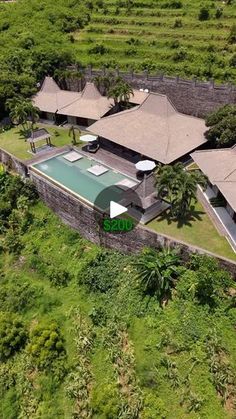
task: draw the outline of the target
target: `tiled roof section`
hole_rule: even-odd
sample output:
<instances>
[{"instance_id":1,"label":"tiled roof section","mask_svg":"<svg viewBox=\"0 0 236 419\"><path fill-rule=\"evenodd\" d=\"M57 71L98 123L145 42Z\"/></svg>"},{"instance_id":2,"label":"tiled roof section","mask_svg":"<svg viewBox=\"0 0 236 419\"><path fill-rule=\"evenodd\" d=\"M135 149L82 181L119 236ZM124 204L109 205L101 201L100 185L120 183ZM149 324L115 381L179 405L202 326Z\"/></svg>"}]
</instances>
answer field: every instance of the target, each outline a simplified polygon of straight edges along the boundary
<instances>
[{"instance_id":1,"label":"tiled roof section","mask_svg":"<svg viewBox=\"0 0 236 419\"><path fill-rule=\"evenodd\" d=\"M218 188L225 197L227 201L236 212L236 146L233 147L226 149L215 149L211 150L201 151L194 152L191 156L202 171L209 179L212 184L217 186Z\"/></svg>"},{"instance_id":2,"label":"tiled roof section","mask_svg":"<svg viewBox=\"0 0 236 419\"><path fill-rule=\"evenodd\" d=\"M98 135L162 163L168 164L176 160L195 149L206 142L204 135L206 128L204 120L179 113L175 109L167 97L167 96L155 93L150 93L142 103L142 104L132 109L118 113L104 118L90 126L90 130Z\"/></svg>"}]
</instances>

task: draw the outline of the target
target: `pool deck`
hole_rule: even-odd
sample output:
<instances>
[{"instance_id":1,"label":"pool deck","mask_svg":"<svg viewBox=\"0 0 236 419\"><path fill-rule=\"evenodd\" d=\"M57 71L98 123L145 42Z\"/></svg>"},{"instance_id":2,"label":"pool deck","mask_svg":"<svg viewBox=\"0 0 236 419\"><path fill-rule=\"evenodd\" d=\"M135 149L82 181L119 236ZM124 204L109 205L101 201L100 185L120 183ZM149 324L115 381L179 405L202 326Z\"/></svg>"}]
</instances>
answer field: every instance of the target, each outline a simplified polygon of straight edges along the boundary
<instances>
[{"instance_id":1,"label":"pool deck","mask_svg":"<svg viewBox=\"0 0 236 419\"><path fill-rule=\"evenodd\" d=\"M36 153L32 158L25 161L25 164L28 166L32 166L30 165L35 164L47 159L49 159L64 152L68 151L68 152L72 150L72 148L70 145L66 145L62 147L51 147L51 149L44 150L46 151L44 152Z\"/></svg>"},{"instance_id":2,"label":"pool deck","mask_svg":"<svg viewBox=\"0 0 236 419\"><path fill-rule=\"evenodd\" d=\"M97 161L102 164L106 165L109 167L113 168L113 170L116 170L126 175L136 179L136 177L137 171L135 167L135 163L132 162L123 158L122 157L115 154L108 150L101 147L98 149L96 153L91 153L87 151L87 147L83 146L81 150L81 148L77 148L78 153L82 153L85 155L89 158L91 158Z\"/></svg>"}]
</instances>

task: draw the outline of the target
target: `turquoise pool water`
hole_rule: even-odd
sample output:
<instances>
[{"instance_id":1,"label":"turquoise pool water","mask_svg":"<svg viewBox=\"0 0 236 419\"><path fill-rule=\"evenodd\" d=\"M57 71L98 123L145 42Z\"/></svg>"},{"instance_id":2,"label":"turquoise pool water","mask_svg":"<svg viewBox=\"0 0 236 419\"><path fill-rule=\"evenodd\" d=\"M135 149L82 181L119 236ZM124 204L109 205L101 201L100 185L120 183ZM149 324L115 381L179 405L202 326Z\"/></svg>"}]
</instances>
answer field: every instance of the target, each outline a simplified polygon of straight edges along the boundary
<instances>
[{"instance_id":1,"label":"turquoise pool water","mask_svg":"<svg viewBox=\"0 0 236 419\"><path fill-rule=\"evenodd\" d=\"M115 186L116 183L129 177L110 169L105 173L99 176L96 176L88 172L87 169L96 165L99 164L96 160L90 159L85 156L82 159L72 163L62 157L69 152L63 154L33 165L32 167L36 169L50 178L88 201L93 204L96 198L106 187L110 187L108 200L118 201L121 198L122 190ZM106 209L108 203L104 201L104 207L100 209ZM101 165L106 167L104 164Z\"/></svg>"}]
</instances>

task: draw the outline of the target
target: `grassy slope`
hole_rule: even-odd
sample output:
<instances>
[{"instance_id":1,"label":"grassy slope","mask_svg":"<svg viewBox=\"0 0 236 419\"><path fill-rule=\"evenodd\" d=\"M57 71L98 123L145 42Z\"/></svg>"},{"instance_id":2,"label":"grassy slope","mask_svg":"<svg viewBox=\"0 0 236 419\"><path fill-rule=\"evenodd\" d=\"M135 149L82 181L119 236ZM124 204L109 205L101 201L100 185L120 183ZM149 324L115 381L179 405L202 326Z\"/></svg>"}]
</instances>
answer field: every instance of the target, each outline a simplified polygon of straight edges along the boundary
<instances>
[{"instance_id":1,"label":"grassy slope","mask_svg":"<svg viewBox=\"0 0 236 419\"><path fill-rule=\"evenodd\" d=\"M121 284L118 294L105 296L89 294L73 280L68 287L60 289L54 287L44 278L28 267L33 249L38 248L39 255L55 265L63 266L76 276L85 262L89 260L97 253L98 249L61 224L57 217L39 203L35 208L34 212L39 222L37 227L30 230L23 238L25 246L22 256L18 261L9 256L0 255L0 265L9 279L19 278L42 289L42 295L36 299L32 308L24 314L24 319L31 326L42 319L56 319L61 326L65 338L69 364L73 370L76 354L72 323L69 313L75 307L79 307L82 314L87 320L92 307L102 303L107 309L117 313L117 307L130 324L129 333L129 340L133 342L137 377L139 381L139 385L144 392L150 394L156 399L161 399L168 419L199 418L197 417L225 419L233 416L223 408L213 386L206 362L201 351L201 343L209 326L209 319L201 309L196 307L192 315L192 308L186 304L184 317L182 310L175 301L169 303L168 307L163 311L159 309L156 303L152 302L146 315L140 315L144 306L142 302L137 300L138 296L134 290L130 276ZM192 364L191 357L196 355L200 359L200 363L194 368L191 374L191 389L205 400L203 406L199 413L188 412L185 405L181 406L180 401L183 387L173 389L165 375L164 369L158 366L161 357L167 353L165 348L158 349L158 345L162 331L167 329L174 339L182 343L191 342L191 338L195 333L198 337L195 349L190 353L185 351L171 355L172 360L176 362L180 375L184 377ZM58 417L67 419L71 418L73 403L67 396L65 391L66 383L52 390L53 386L50 382L50 376L36 374L33 380L33 387L30 393L30 400L35 399L42 412L41 417L45 419L51 419L56 412ZM118 383L109 356L109 348L104 348L100 335L101 330L96 329L95 346L91 359L91 367L93 378L91 393L92 398L102 392L107 383ZM236 346L234 333L232 325L222 313L219 318L217 314L210 317L211 330L215 326L222 334L222 341L234 365L235 361ZM2 419L9 419L14 409L8 393L1 398L0 405ZM19 361L20 355L16 355L14 362L15 366ZM22 394L19 399L19 404L23 401L26 395ZM37 414L32 414L31 419L38 418ZM189 330L189 318L193 320ZM105 329L102 334L107 334ZM116 262L119 263L119 255Z\"/></svg>"},{"instance_id":2,"label":"grassy slope","mask_svg":"<svg viewBox=\"0 0 236 419\"><path fill-rule=\"evenodd\" d=\"M80 62L90 64L96 67L103 64L119 65L123 69L133 68L138 71L145 70L145 63L150 70L188 77L196 76L203 79L208 79L213 77L217 80L236 80L236 70L229 65L230 58L235 51L235 46L227 44L227 40L231 27L235 21L236 13L236 6L234 1L231 5L224 6L221 1L205 1L204 5L210 8L211 19L207 21L198 21L199 8L204 4L200 1L182 0L183 7L179 9L162 8L167 1L163 0L156 2L135 0L130 12L123 7L119 7L117 12L117 2L113 0L104 0L106 14L103 8L97 8L92 12L90 24L81 32L75 34L75 48ZM108 50L104 55L92 54L89 50L97 44L103 44ZM173 55L183 47L187 53L185 59L175 60ZM223 16L219 19L215 19L215 11L217 7L223 7ZM182 27L174 28L175 19L181 19ZM179 47L173 47L173 41L179 41ZM130 44L131 37L137 40L136 44Z\"/></svg>"}]
</instances>

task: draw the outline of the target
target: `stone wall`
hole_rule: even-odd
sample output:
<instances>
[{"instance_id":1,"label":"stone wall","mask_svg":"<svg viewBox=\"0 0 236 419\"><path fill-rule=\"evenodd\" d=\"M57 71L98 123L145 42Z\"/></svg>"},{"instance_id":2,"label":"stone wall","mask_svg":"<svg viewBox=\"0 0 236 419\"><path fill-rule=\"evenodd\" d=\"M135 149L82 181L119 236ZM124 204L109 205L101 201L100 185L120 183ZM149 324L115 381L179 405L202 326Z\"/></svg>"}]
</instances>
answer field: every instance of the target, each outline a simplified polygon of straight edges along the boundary
<instances>
[{"instance_id":1,"label":"stone wall","mask_svg":"<svg viewBox=\"0 0 236 419\"><path fill-rule=\"evenodd\" d=\"M200 253L205 253L218 259L221 266L225 268L232 273L236 279L236 263L229 260L217 256L200 248L194 247L182 242L174 240L174 239L165 235L157 233L141 226L136 227L136 229L128 233L122 234L112 234L104 233L97 222L101 217L100 215L71 195L64 191L41 176L37 175L34 171L30 170L30 176L36 186L41 198L66 224L79 231L82 236L99 245L121 251L125 253L129 252L137 252L146 246L157 248L162 248L163 246L176 247L180 250L183 260L188 260L190 254L195 252Z\"/></svg>"},{"instance_id":2,"label":"stone wall","mask_svg":"<svg viewBox=\"0 0 236 419\"><path fill-rule=\"evenodd\" d=\"M25 163L11 154L2 149L0 149L0 162L4 164L7 168L7 169L11 171L12 170L24 177L27 176L27 167Z\"/></svg>"},{"instance_id":3,"label":"stone wall","mask_svg":"<svg viewBox=\"0 0 236 419\"><path fill-rule=\"evenodd\" d=\"M206 82L202 82L195 80L187 80L176 77L169 77L161 75L149 76L147 72L143 74L138 74L115 71L119 74L133 86L131 87L138 89L143 88L155 92L166 94L179 112L199 117L203 117L210 112L226 104L236 104L236 87L230 84L226 85L217 85L212 81ZM105 74L105 70L93 70L91 67L84 70L85 81L90 81L97 75ZM68 80L67 85L70 90L78 90L78 82Z\"/></svg>"}]
</instances>

